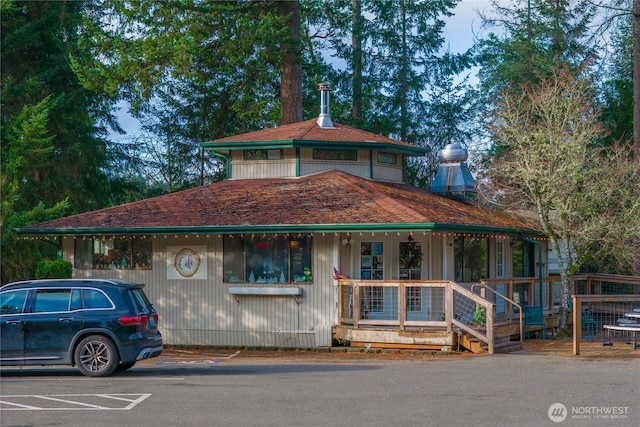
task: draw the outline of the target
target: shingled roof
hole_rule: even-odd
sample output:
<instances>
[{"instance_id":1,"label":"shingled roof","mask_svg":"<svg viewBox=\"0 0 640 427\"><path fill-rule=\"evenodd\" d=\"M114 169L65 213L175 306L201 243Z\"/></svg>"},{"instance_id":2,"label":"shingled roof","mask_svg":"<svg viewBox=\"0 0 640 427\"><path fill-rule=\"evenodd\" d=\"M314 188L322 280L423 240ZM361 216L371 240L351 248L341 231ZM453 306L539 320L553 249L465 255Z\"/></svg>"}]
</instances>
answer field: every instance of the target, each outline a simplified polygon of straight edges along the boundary
<instances>
[{"instance_id":1,"label":"shingled roof","mask_svg":"<svg viewBox=\"0 0 640 427\"><path fill-rule=\"evenodd\" d=\"M262 130L228 137L201 143L204 148L216 150L225 150L242 148L249 145L253 148L258 148L265 146L276 148L301 147L326 148L353 148L387 150L413 155L424 155L428 150L409 143L403 142L348 126L335 123L333 127L328 128L319 126L316 119L309 120Z\"/></svg>"},{"instance_id":2,"label":"shingled roof","mask_svg":"<svg viewBox=\"0 0 640 427\"><path fill-rule=\"evenodd\" d=\"M534 232L526 224L510 216L452 200L406 184L376 182L340 171L334 170L298 178L248 179L229 180L143 200L36 224L17 231L22 235L107 234L123 234L175 232L205 232L220 233L262 231L353 231L362 230L385 231L462 230L469 232Z\"/></svg>"}]
</instances>

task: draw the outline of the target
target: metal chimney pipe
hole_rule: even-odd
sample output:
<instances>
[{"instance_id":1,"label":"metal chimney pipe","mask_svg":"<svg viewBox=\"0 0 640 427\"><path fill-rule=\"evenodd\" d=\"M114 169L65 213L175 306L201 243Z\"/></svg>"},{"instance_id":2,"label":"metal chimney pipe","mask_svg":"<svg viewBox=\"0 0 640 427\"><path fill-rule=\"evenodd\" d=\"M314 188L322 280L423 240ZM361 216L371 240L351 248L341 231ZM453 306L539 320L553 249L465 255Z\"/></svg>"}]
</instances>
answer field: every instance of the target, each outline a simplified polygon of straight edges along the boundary
<instances>
[{"instance_id":1,"label":"metal chimney pipe","mask_svg":"<svg viewBox=\"0 0 640 427\"><path fill-rule=\"evenodd\" d=\"M320 112L319 116L317 120L317 124L322 128L334 128L330 115L329 109L331 86L329 83L320 83L318 86L321 96L320 98L321 102L320 108Z\"/></svg>"}]
</instances>

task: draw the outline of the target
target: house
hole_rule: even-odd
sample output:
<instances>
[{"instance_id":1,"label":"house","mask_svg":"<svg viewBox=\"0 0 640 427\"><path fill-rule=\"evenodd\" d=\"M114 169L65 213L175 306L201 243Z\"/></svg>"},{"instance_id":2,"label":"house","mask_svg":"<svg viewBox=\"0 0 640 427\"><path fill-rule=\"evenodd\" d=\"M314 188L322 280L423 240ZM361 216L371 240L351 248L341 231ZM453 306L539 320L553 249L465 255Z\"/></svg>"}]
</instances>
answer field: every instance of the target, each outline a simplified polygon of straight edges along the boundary
<instances>
[{"instance_id":1,"label":"house","mask_svg":"<svg viewBox=\"0 0 640 427\"><path fill-rule=\"evenodd\" d=\"M332 122L329 112L329 86L321 85L321 114L315 119L202 143L202 147L225 160L229 177L222 182L32 225L16 231L25 239L44 238L58 240L64 257L73 263L73 277L119 278L147 284L146 291L159 311L165 343L178 345L324 347L346 337L337 330L347 306L356 310L362 321L385 321L392 298L398 304L398 292L373 286L358 288L358 284L392 284L408 294L399 298L404 311L410 311L404 320L442 329L448 320L446 346L451 344L453 314L448 311L441 289L429 289L451 282L467 288L481 280L542 277L547 272L535 266L546 266L546 241L522 220L464 202L476 187L466 165L466 151L456 144L448 145L441 154L442 165L431 192L403 183L405 158L425 155L423 148ZM523 286L503 289L521 305L534 304L533 285L525 281ZM367 303L353 305L353 284ZM350 288L339 289L338 270ZM489 298L505 313L509 305Z\"/></svg>"}]
</instances>

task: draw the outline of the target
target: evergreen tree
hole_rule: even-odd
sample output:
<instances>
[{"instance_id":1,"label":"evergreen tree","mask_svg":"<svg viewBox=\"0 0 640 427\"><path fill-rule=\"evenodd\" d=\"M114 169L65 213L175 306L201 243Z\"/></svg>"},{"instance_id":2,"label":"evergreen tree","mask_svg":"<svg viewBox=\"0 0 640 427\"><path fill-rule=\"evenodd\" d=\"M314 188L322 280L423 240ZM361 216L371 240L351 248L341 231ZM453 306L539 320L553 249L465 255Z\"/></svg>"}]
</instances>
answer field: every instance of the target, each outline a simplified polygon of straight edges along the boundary
<instances>
[{"instance_id":1,"label":"evergreen tree","mask_svg":"<svg viewBox=\"0 0 640 427\"><path fill-rule=\"evenodd\" d=\"M626 15L628 19L619 19L611 36L611 42L610 57L602 87L602 108L603 112L602 119L605 126L609 131L609 137L604 141L606 145L611 145L616 141L633 141L633 78L633 55L632 28L630 16Z\"/></svg>"},{"instance_id":2,"label":"evergreen tree","mask_svg":"<svg viewBox=\"0 0 640 427\"><path fill-rule=\"evenodd\" d=\"M69 55L75 52L80 35L84 2L59 2L5 1L0 4L2 17L1 64L1 95L2 101L0 154L2 207L1 218L2 282L34 277L36 262L43 257L56 257L56 246L39 241L29 242L16 240L13 229L64 215L103 207L110 199L111 182L104 172L106 161L105 145L106 125L114 124L108 103L102 98L82 88L70 67Z\"/></svg>"},{"instance_id":3,"label":"evergreen tree","mask_svg":"<svg viewBox=\"0 0 640 427\"><path fill-rule=\"evenodd\" d=\"M481 67L479 74L481 89L487 100L494 98L508 87L516 90L543 77L549 77L555 68L563 64L575 70L583 70L591 64L597 50L595 45L590 42L589 26L593 21L597 8L590 0L582 0L570 2L565 0L516 0L507 3L496 0L491 0L493 12L482 14L483 24L493 29L487 38L479 41L478 61Z\"/></svg>"},{"instance_id":4,"label":"evergreen tree","mask_svg":"<svg viewBox=\"0 0 640 427\"><path fill-rule=\"evenodd\" d=\"M8 151L15 148L9 141L7 134L25 107L37 105L47 99L48 113L47 130L52 139L54 154L29 165L32 170L28 186L24 186L15 208L19 211L30 209L42 201L48 206L52 206L59 201L68 198L73 212L80 212L104 206L109 196L109 183L102 170L106 160L104 138L107 130L99 123L108 123L112 118L104 100L81 87L69 65L69 55L75 52L80 32L84 2L25 2L3 2L2 19L2 51L1 56L2 78L2 161L6 161Z\"/></svg>"},{"instance_id":5,"label":"evergreen tree","mask_svg":"<svg viewBox=\"0 0 640 427\"><path fill-rule=\"evenodd\" d=\"M329 21L340 30L328 34L328 40L337 57L345 61L347 68L337 81L339 89L343 94L338 100L338 115L340 120L372 132L382 134L431 149L431 155L424 159L412 160L407 166L409 182L427 187L433 175L438 151L449 142L464 142L470 136L463 130L474 115L475 104L461 92L471 88L467 81L455 82L453 77L458 76L472 65L470 54L443 53L444 40L442 34L446 19L458 1L433 1L425 2L370 0L347 0L333 3L325 12ZM460 109L464 113L453 115L441 114L448 109L453 110ZM446 136L439 131L444 127L450 131ZM436 123L435 116L444 119L445 123Z\"/></svg>"}]
</instances>

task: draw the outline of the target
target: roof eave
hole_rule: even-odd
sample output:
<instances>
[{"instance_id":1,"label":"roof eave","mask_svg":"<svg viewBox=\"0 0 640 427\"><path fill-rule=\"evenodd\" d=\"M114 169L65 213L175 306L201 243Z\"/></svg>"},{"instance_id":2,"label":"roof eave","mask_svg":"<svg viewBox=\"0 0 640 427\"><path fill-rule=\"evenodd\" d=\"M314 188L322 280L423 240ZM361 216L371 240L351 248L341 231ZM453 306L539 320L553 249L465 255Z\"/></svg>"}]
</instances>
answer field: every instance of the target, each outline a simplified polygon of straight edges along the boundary
<instances>
[{"instance_id":1,"label":"roof eave","mask_svg":"<svg viewBox=\"0 0 640 427\"><path fill-rule=\"evenodd\" d=\"M364 224L293 224L271 225L253 225L189 226L98 228L94 227L80 228L40 228L36 229L20 228L13 229L17 234L24 237L53 236L84 236L107 235L111 236L128 235L157 235L180 234L188 235L205 234L281 233L329 233L352 232L393 232L425 232L457 233L477 235L519 235L523 234L534 237L544 237L544 235L531 229L508 227L499 227L475 225L464 225L429 223L406 223L390 224L366 223Z\"/></svg>"},{"instance_id":2,"label":"roof eave","mask_svg":"<svg viewBox=\"0 0 640 427\"><path fill-rule=\"evenodd\" d=\"M365 141L334 141L312 140L289 139L285 140L244 141L226 142L201 142L200 146L207 150L213 151L228 150L253 149L270 149L293 148L311 148L334 149L355 149L372 150L374 149L415 156L422 156L427 154L428 149L420 147L405 146L387 142Z\"/></svg>"}]
</instances>

